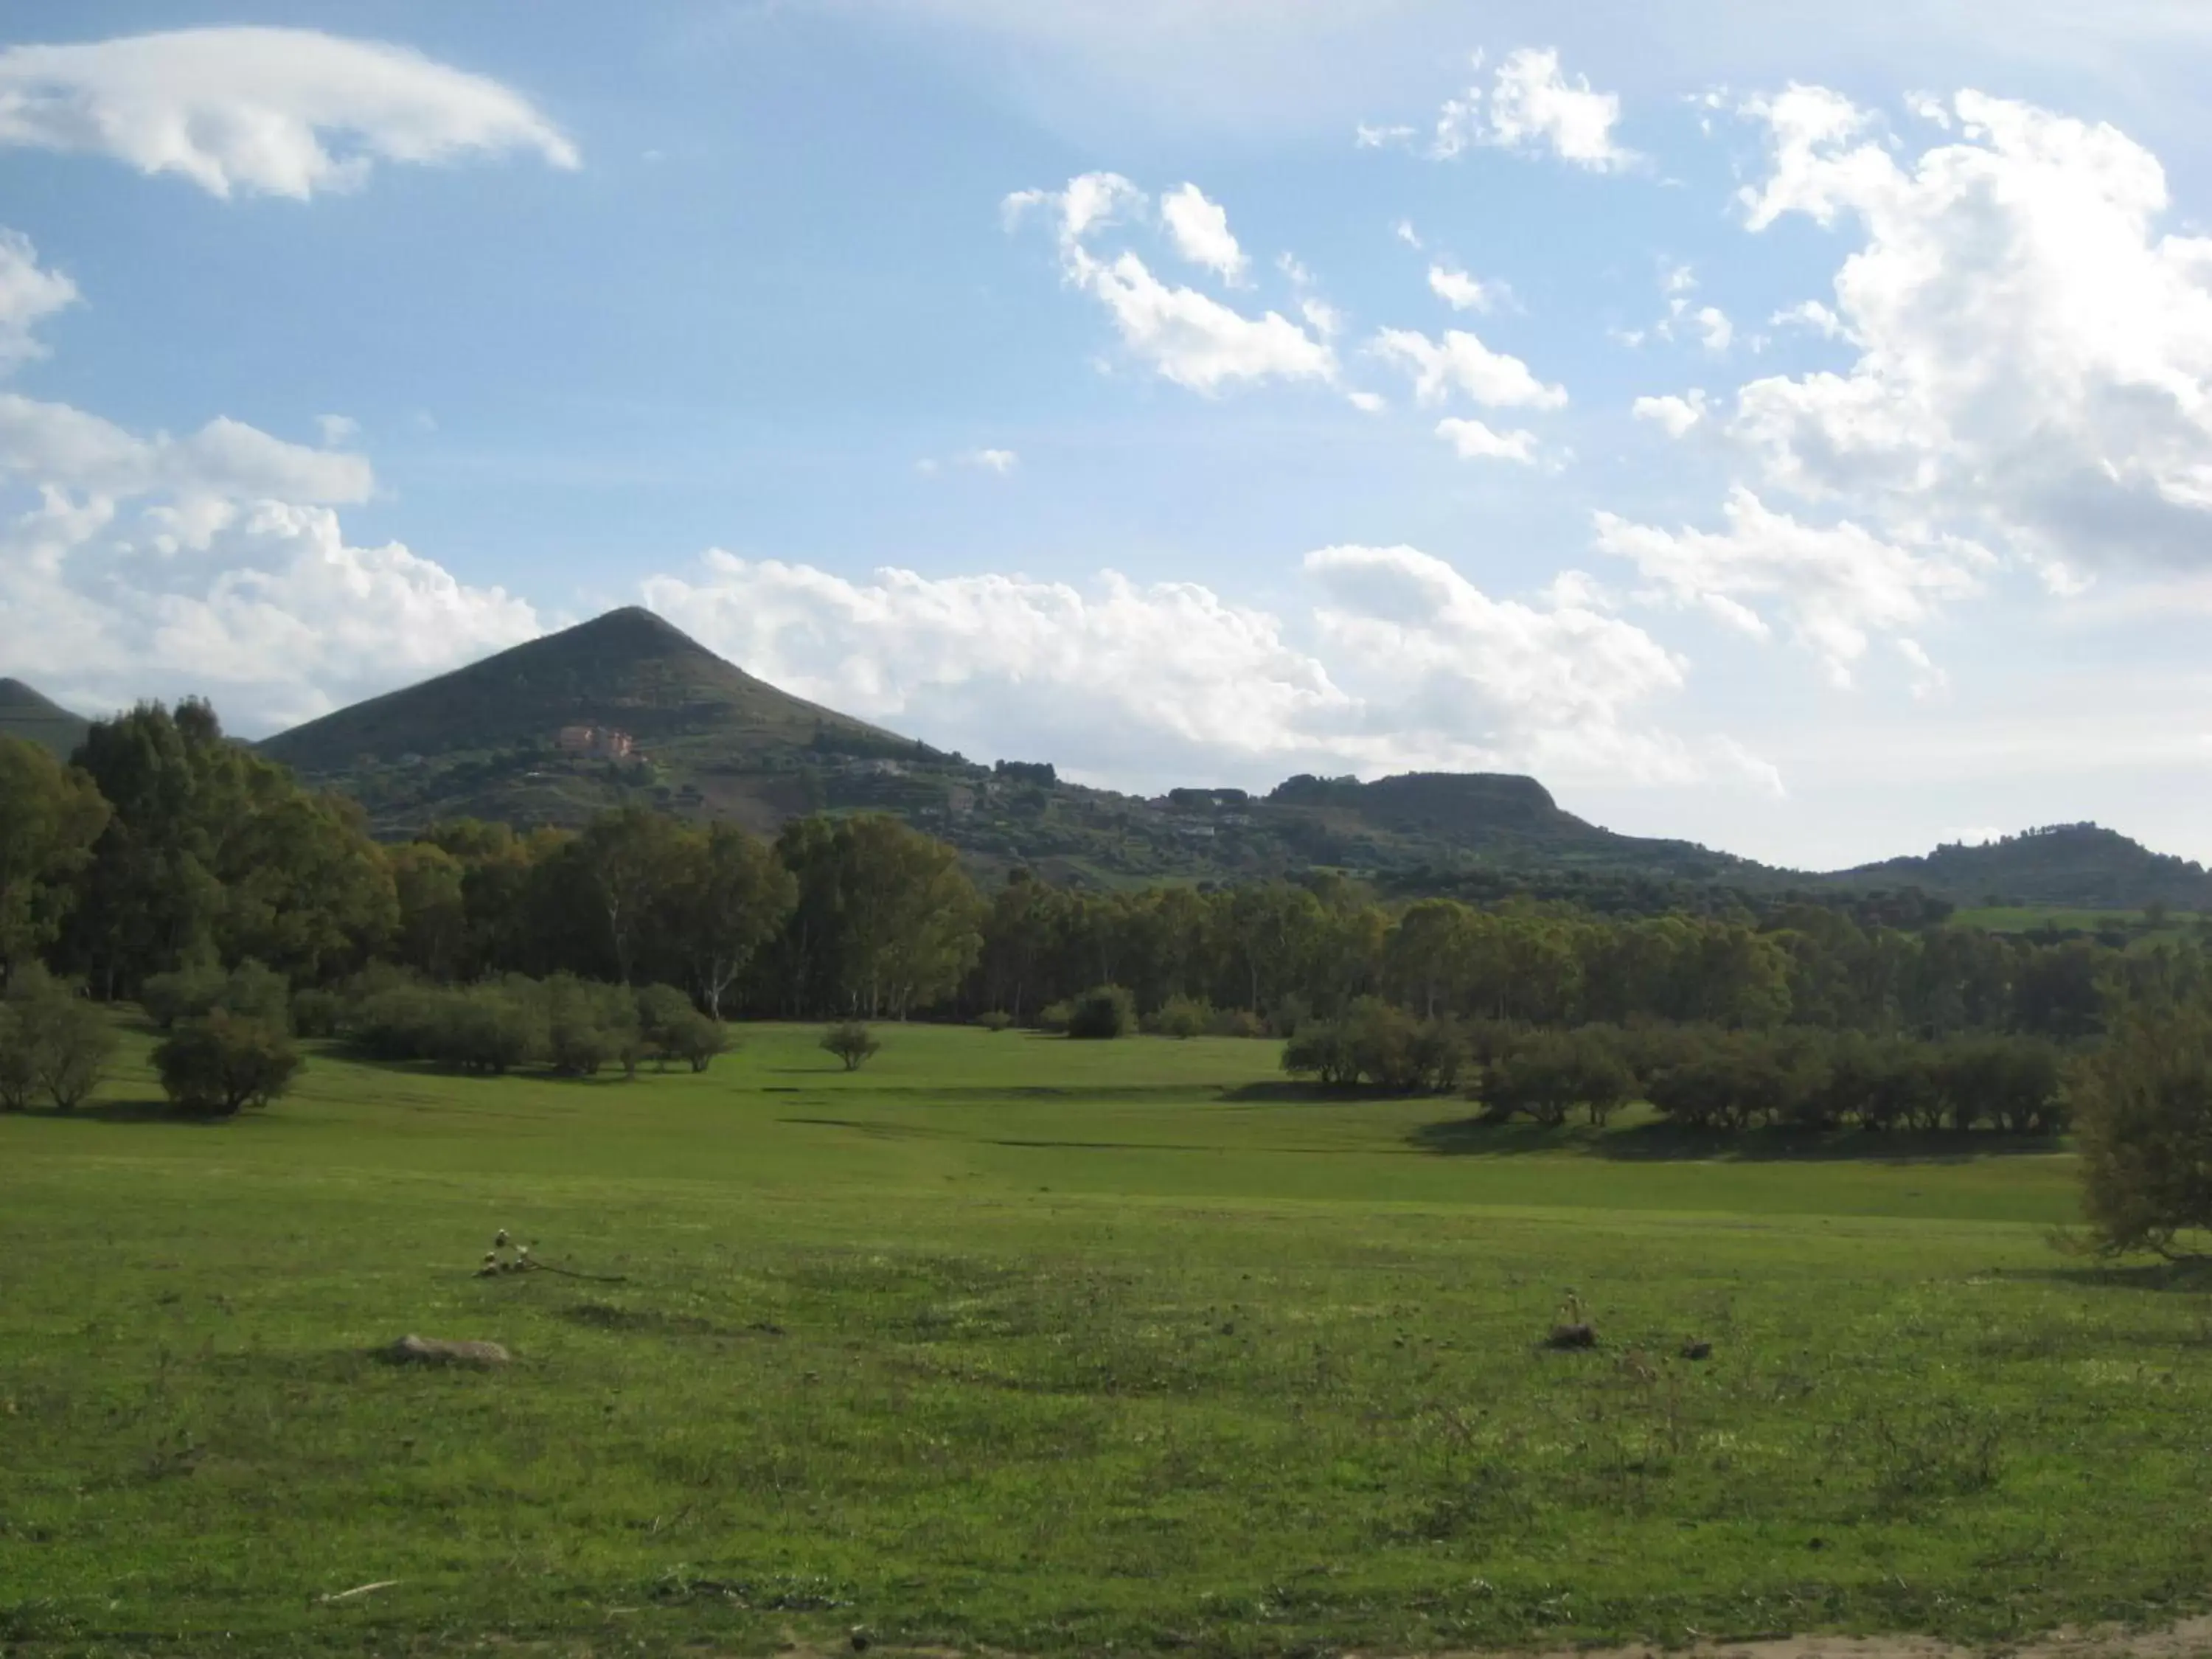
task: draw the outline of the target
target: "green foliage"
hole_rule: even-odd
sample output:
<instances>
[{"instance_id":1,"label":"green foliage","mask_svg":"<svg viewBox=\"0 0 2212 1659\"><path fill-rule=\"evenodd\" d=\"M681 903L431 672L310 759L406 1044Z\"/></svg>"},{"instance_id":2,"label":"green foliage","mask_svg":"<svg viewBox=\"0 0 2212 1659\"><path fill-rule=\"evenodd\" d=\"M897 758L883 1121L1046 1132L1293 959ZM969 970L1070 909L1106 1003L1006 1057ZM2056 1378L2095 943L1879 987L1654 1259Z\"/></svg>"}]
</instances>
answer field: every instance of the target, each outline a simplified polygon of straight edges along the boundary
<instances>
[{"instance_id":1,"label":"green foliage","mask_svg":"<svg viewBox=\"0 0 2212 1659\"><path fill-rule=\"evenodd\" d=\"M1187 1040L1205 1035L1215 1025L1216 1012L1204 1000L1178 993L1166 1000L1146 1022L1146 1029L1162 1036Z\"/></svg>"},{"instance_id":2,"label":"green foliage","mask_svg":"<svg viewBox=\"0 0 2212 1659\"><path fill-rule=\"evenodd\" d=\"M1281 1062L1285 1070L1293 1075L1312 1076L1327 1086L1343 1087L1364 1082L1377 1089L1398 1094L1454 1088L1468 1054L1465 1036L1448 1020L1420 1020L1376 997L1356 999L1337 1020L1305 1019L1285 1045Z\"/></svg>"},{"instance_id":3,"label":"green foliage","mask_svg":"<svg viewBox=\"0 0 2212 1659\"><path fill-rule=\"evenodd\" d=\"M229 1116L246 1107L264 1108L288 1091L302 1062L287 1032L281 1026L218 1010L204 1018L184 1024L155 1048L153 1058L164 1090L179 1109L202 1116Z\"/></svg>"},{"instance_id":4,"label":"green foliage","mask_svg":"<svg viewBox=\"0 0 2212 1659\"><path fill-rule=\"evenodd\" d=\"M1503 1120L1523 1114L1541 1126L1562 1125L1576 1108L1582 1108L1591 1125L1601 1127L1637 1094L1637 1078L1621 1052L1617 1036L1602 1028L1589 1028L1568 1032L1533 1034L1485 1066L1480 1096L1492 1113Z\"/></svg>"},{"instance_id":5,"label":"green foliage","mask_svg":"<svg viewBox=\"0 0 2212 1659\"><path fill-rule=\"evenodd\" d=\"M881 1049L881 1042L873 1036L866 1024L856 1021L848 1021L831 1026L820 1036L818 1047L839 1059L845 1071L854 1072Z\"/></svg>"},{"instance_id":6,"label":"green foliage","mask_svg":"<svg viewBox=\"0 0 2212 1659\"><path fill-rule=\"evenodd\" d=\"M1134 1034L1139 1027L1134 997L1127 988L1114 984L1093 987L1072 1002L1065 1034L1071 1038L1092 1040L1117 1038Z\"/></svg>"},{"instance_id":7,"label":"green foliage","mask_svg":"<svg viewBox=\"0 0 2212 1659\"><path fill-rule=\"evenodd\" d=\"M684 993L667 985L641 988L636 997L638 1024L644 1053L665 1069L670 1060L683 1060L694 1073L706 1072L714 1059L730 1047L727 1033L720 1023L698 1012Z\"/></svg>"},{"instance_id":8,"label":"green foliage","mask_svg":"<svg viewBox=\"0 0 2212 1659\"><path fill-rule=\"evenodd\" d=\"M1002 1010L989 1010L977 1016L973 1023L988 1031L998 1032L1011 1029L1016 1024L1013 1016Z\"/></svg>"},{"instance_id":9,"label":"green foliage","mask_svg":"<svg viewBox=\"0 0 2212 1659\"><path fill-rule=\"evenodd\" d=\"M73 1110L97 1089L115 1046L112 1026L71 987L57 981L34 963L17 968L0 1003L0 1109L18 1110L42 1097L61 1111Z\"/></svg>"},{"instance_id":10,"label":"green foliage","mask_svg":"<svg viewBox=\"0 0 2212 1659\"><path fill-rule=\"evenodd\" d=\"M90 777L56 758L45 747L17 736L0 734L0 985L17 964L37 961L39 953L56 939L78 898L77 878L90 860L92 848L106 827L111 812Z\"/></svg>"},{"instance_id":11,"label":"green foliage","mask_svg":"<svg viewBox=\"0 0 2212 1659\"><path fill-rule=\"evenodd\" d=\"M312 987L295 993L291 1000L290 1029L301 1037L327 1038L339 1036L346 1018L347 1006L344 997L336 990Z\"/></svg>"},{"instance_id":12,"label":"green foliage","mask_svg":"<svg viewBox=\"0 0 2212 1659\"><path fill-rule=\"evenodd\" d=\"M583 981L562 973L548 978L541 988L546 1022L547 1057L553 1070L558 1074L579 1077L592 1075L610 1064L621 1064L627 1073L634 1073L644 1048L635 996L621 987Z\"/></svg>"},{"instance_id":13,"label":"green foliage","mask_svg":"<svg viewBox=\"0 0 2212 1659\"><path fill-rule=\"evenodd\" d=\"M2212 1021L2203 1011L2147 1012L2130 1016L2107 1042L2076 1066L2072 1093L2081 1164L2085 1215L2096 1244L2108 1254L2147 1251L2169 1255L2185 1254L2186 1242L2212 1231Z\"/></svg>"}]
</instances>

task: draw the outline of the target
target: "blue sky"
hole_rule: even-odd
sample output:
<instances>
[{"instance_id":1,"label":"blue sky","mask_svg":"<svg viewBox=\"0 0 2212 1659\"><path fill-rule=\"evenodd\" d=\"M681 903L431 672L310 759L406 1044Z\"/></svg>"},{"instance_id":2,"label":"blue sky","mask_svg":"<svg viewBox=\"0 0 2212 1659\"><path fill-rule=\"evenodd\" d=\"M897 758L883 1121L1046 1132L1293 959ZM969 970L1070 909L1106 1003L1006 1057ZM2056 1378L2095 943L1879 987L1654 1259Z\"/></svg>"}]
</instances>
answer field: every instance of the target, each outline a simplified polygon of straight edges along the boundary
<instances>
[{"instance_id":1,"label":"blue sky","mask_svg":"<svg viewBox=\"0 0 2212 1659\"><path fill-rule=\"evenodd\" d=\"M89 710L197 690L256 734L621 604L644 602L779 684L969 754L1052 759L1083 779L1128 788L1431 767L1531 770L1588 817L1790 863L1831 866L2023 825L2094 817L2186 855L2212 858L2212 244L2207 121L2191 92L2212 59L2212 19L2197 4L1906 3L1546 7L1449 0L821 0L816 4L79 4L14 10L0 51L0 668Z\"/></svg>"}]
</instances>

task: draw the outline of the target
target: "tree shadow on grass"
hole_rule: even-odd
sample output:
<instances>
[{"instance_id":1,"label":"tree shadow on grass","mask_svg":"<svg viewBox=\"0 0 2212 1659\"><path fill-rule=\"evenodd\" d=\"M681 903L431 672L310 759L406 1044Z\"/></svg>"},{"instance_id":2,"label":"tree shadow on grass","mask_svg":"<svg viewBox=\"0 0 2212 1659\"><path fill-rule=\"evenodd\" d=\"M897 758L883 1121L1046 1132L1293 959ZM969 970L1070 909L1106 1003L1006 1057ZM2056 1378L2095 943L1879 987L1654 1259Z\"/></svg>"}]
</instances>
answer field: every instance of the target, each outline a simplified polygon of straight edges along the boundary
<instances>
[{"instance_id":1,"label":"tree shadow on grass","mask_svg":"<svg viewBox=\"0 0 2212 1659\"><path fill-rule=\"evenodd\" d=\"M35 1108L22 1115L54 1121L116 1125L156 1123L188 1127L219 1127L235 1121L245 1113L228 1117L213 1117L183 1112L164 1097L104 1100L64 1110L52 1107Z\"/></svg>"},{"instance_id":2,"label":"tree shadow on grass","mask_svg":"<svg viewBox=\"0 0 2212 1659\"><path fill-rule=\"evenodd\" d=\"M2167 1261L2124 1262L2100 1261L2064 1267L2001 1267L1990 1271L1989 1277L2012 1281L2053 1283L2091 1290L2143 1290L2157 1291L2212 1292L2212 1255L2197 1255Z\"/></svg>"},{"instance_id":3,"label":"tree shadow on grass","mask_svg":"<svg viewBox=\"0 0 2212 1659\"><path fill-rule=\"evenodd\" d=\"M1614 1161L1845 1162L1905 1165L1963 1164L1996 1158L2046 1155L2063 1149L2057 1138L2001 1135L1993 1132L1902 1132L1877 1134L1858 1130L1812 1131L1769 1126L1732 1134L1695 1130L1662 1121L1611 1130L1573 1123L1555 1127L1475 1116L1420 1125L1406 1137L1410 1146L1437 1155L1495 1157L1570 1153Z\"/></svg>"}]
</instances>

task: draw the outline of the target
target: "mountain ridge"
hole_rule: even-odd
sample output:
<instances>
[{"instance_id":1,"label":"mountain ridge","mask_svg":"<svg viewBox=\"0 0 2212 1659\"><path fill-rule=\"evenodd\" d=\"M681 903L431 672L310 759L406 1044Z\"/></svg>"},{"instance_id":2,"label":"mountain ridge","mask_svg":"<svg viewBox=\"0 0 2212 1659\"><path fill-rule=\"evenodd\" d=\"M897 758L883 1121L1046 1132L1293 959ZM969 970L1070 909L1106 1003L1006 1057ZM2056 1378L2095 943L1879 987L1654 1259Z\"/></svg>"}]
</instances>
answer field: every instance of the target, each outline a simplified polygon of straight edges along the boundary
<instances>
[{"instance_id":1,"label":"mountain ridge","mask_svg":"<svg viewBox=\"0 0 2212 1659\"><path fill-rule=\"evenodd\" d=\"M1149 799L1066 782L1047 763L984 765L786 693L725 659L651 611L628 606L266 738L261 751L362 800L380 833L398 837L453 816L573 826L611 806L639 803L692 817L726 817L764 834L811 811L887 810L955 844L980 874L1025 864L1054 878L1108 886L1156 880L1253 878L1323 866L1365 871L1440 891L1539 872L1553 884L1623 883L1784 891L1918 890L1954 903L2008 902L2212 909L2212 878L2193 862L2152 852L2114 831L2077 824L1823 873L1784 870L1683 841L1623 836L1567 812L1537 779L1509 774L1406 773L1371 781L1296 775L1263 795L1233 788L1177 789Z\"/></svg>"},{"instance_id":2,"label":"mountain ridge","mask_svg":"<svg viewBox=\"0 0 2212 1659\"><path fill-rule=\"evenodd\" d=\"M0 678L0 735L15 736L37 743L65 761L83 740L92 722L46 697L21 679Z\"/></svg>"}]
</instances>

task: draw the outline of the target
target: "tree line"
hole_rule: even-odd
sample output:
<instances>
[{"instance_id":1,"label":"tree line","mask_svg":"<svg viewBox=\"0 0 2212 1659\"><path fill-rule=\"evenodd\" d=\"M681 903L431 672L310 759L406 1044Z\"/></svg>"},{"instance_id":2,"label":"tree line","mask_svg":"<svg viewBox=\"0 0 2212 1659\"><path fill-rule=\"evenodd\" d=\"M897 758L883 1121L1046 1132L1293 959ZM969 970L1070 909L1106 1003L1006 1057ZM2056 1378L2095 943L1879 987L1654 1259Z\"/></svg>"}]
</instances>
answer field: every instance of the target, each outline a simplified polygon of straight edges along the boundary
<instances>
[{"instance_id":1,"label":"tree line","mask_svg":"<svg viewBox=\"0 0 2212 1659\"><path fill-rule=\"evenodd\" d=\"M576 831L457 821L399 844L380 844L350 800L301 788L286 769L225 737L211 708L189 701L173 709L150 703L97 725L68 764L26 743L0 738L0 975L37 963L109 1000L137 998L157 975L259 963L295 988L334 985L374 963L407 969L432 984L467 986L510 975L680 988L708 1018L893 1018L1002 1014L1016 1024L1047 1023L1095 987L1124 987L1139 1018L1191 1024L1210 1010L1281 1036L1370 1000L1425 1019L1485 1020L1540 1030L1655 1023L1755 1032L1802 1027L1929 1041L2002 1033L2069 1042L2097 1035L2114 1003L2147 994L2206 1001L2207 956L2193 940L2126 951L2088 939L2043 940L1951 924L1898 927L1808 901L1748 914L1614 917L1531 900L1387 899L1340 873L1212 889L1173 884L1115 893L1057 887L1022 871L983 894L949 847L886 815L799 817L770 842L727 823L695 824L636 808L608 813Z\"/></svg>"}]
</instances>

